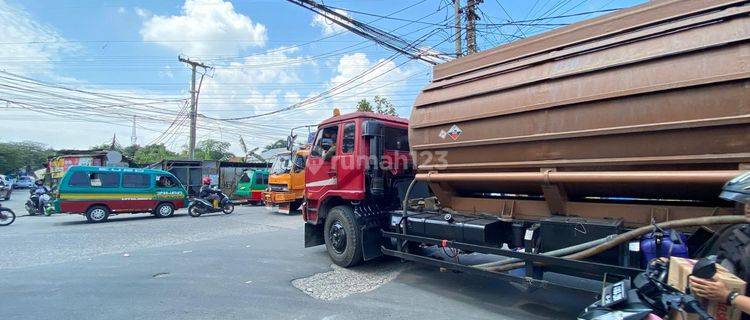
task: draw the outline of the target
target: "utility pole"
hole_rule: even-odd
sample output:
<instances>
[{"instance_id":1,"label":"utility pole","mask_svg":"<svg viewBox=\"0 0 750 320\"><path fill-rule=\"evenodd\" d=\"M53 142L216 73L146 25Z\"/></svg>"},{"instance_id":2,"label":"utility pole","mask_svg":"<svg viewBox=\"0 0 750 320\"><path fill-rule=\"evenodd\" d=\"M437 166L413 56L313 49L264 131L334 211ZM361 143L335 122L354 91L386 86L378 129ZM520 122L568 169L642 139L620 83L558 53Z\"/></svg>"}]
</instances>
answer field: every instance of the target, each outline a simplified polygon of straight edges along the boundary
<instances>
[{"instance_id":1,"label":"utility pole","mask_svg":"<svg viewBox=\"0 0 750 320\"><path fill-rule=\"evenodd\" d=\"M455 27L455 35L454 33L455 41L455 53L457 58L462 56L463 52L462 46L461 31L462 26L461 25L461 16L462 12L461 7L461 0L453 0L454 9Z\"/></svg>"},{"instance_id":2,"label":"utility pole","mask_svg":"<svg viewBox=\"0 0 750 320\"><path fill-rule=\"evenodd\" d=\"M483 1L481 0L467 0L466 15L466 32L467 50L467 54L477 53L476 36L476 20L480 20L476 12L476 6Z\"/></svg>"},{"instance_id":3,"label":"utility pole","mask_svg":"<svg viewBox=\"0 0 750 320\"><path fill-rule=\"evenodd\" d=\"M132 127L131 144L131 145L135 146L137 142L136 127L136 115L133 115Z\"/></svg>"},{"instance_id":4,"label":"utility pole","mask_svg":"<svg viewBox=\"0 0 750 320\"><path fill-rule=\"evenodd\" d=\"M197 106L196 75L196 68L201 66L204 70L211 68L211 67L201 63L193 61L188 58L183 58L182 56L178 56L179 61L190 65L192 73L191 84L191 106L189 115L190 121L190 127L189 146L188 154L191 160L195 158L196 134L197 110Z\"/></svg>"}]
</instances>

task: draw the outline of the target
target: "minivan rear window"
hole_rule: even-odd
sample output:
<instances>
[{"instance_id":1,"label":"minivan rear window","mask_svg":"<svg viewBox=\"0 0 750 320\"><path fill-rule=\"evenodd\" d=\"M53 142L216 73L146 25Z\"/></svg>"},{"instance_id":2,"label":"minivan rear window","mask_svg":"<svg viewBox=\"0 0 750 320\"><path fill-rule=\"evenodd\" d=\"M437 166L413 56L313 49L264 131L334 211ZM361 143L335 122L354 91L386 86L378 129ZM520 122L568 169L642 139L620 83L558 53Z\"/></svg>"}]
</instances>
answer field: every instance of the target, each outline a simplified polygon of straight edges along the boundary
<instances>
[{"instance_id":1,"label":"minivan rear window","mask_svg":"<svg viewBox=\"0 0 750 320\"><path fill-rule=\"evenodd\" d=\"M146 188L150 187L150 177L148 174L138 173L123 173L123 187L128 188Z\"/></svg>"}]
</instances>

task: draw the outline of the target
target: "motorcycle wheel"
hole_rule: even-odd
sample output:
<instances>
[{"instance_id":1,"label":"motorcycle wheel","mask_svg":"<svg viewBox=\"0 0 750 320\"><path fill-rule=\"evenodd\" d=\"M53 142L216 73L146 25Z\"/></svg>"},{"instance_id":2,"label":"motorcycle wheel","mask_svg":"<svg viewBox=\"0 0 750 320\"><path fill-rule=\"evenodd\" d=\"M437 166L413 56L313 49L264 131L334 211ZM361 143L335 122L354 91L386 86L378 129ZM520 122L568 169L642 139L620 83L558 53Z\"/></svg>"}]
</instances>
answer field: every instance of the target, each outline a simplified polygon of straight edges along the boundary
<instances>
[{"instance_id":1,"label":"motorcycle wheel","mask_svg":"<svg viewBox=\"0 0 750 320\"><path fill-rule=\"evenodd\" d=\"M198 210L195 205L190 205L188 208L188 214L192 217L199 217L203 214L202 213L199 208Z\"/></svg>"},{"instance_id":2,"label":"motorcycle wheel","mask_svg":"<svg viewBox=\"0 0 750 320\"><path fill-rule=\"evenodd\" d=\"M224 204L224 205L222 208L222 212L225 214L229 214L233 213L234 209L234 204L227 202L229 203Z\"/></svg>"},{"instance_id":3,"label":"motorcycle wheel","mask_svg":"<svg viewBox=\"0 0 750 320\"><path fill-rule=\"evenodd\" d=\"M12 210L4 208L0 208L0 226L7 226L11 224L15 221L16 217L15 213Z\"/></svg>"},{"instance_id":4,"label":"motorcycle wheel","mask_svg":"<svg viewBox=\"0 0 750 320\"><path fill-rule=\"evenodd\" d=\"M36 209L34 207L27 205L26 203L25 208L30 216L35 216L36 214Z\"/></svg>"}]
</instances>

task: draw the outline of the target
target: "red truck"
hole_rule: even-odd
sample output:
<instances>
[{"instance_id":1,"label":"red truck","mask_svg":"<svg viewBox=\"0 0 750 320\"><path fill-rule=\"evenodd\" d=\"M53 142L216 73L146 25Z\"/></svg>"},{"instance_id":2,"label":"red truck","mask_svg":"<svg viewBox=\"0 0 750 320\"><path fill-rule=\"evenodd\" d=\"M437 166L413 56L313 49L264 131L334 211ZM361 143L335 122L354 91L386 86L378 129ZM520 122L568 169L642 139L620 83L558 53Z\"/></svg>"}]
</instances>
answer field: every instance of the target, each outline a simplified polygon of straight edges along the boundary
<instances>
[{"instance_id":1,"label":"red truck","mask_svg":"<svg viewBox=\"0 0 750 320\"><path fill-rule=\"evenodd\" d=\"M306 222L305 237L306 247L326 243L329 254L335 263L342 266L351 266L361 261L379 255L379 241L373 241L371 250L364 257L360 239L366 230L360 227L369 224L378 239L384 211L401 207L398 189L403 192L414 176L414 169L409 151L408 136L408 119L368 112L356 112L330 118L319 124L318 131L306 165L305 180L305 202L303 208L303 217ZM331 241L325 242L325 233Z\"/></svg>"},{"instance_id":2,"label":"red truck","mask_svg":"<svg viewBox=\"0 0 750 320\"><path fill-rule=\"evenodd\" d=\"M344 267L384 255L540 287L560 285L545 280L538 272L552 272L600 280L632 279L654 258L678 253L698 259L710 234L704 226L749 223L748 209L721 195L723 184L750 169L750 122L748 102L750 67L746 62L750 34L745 32L750 19L748 1L722 0L661 0L629 8L435 66L432 80L417 97L409 120L371 113L340 114L320 123L306 168L304 210L306 247L325 244L332 261ZM483 253L495 261L472 264L459 253ZM438 259L419 251L443 248L448 257Z\"/></svg>"}]
</instances>

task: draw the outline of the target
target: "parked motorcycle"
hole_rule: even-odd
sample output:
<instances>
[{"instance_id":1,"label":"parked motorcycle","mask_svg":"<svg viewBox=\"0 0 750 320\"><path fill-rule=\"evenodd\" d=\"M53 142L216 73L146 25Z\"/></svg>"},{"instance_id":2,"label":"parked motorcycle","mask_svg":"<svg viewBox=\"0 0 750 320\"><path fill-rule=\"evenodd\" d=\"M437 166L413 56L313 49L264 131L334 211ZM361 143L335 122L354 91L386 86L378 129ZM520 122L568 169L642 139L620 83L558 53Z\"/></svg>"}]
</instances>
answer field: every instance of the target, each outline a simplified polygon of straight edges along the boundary
<instances>
[{"instance_id":1,"label":"parked motorcycle","mask_svg":"<svg viewBox=\"0 0 750 320\"><path fill-rule=\"evenodd\" d=\"M11 209L4 207L3 208L1 203L0 206L0 226L7 226L11 224L15 221L16 216L14 212Z\"/></svg>"},{"instance_id":2,"label":"parked motorcycle","mask_svg":"<svg viewBox=\"0 0 750 320\"><path fill-rule=\"evenodd\" d=\"M700 320L714 320L700 304L696 298L690 294L683 293L667 284L668 264L666 260L654 260L647 270L635 277L632 281L626 280L606 286L600 299L585 309L578 319L624 319L633 320L648 319L651 314L662 318L674 311L680 313L684 319L686 313L696 314ZM716 273L715 264L713 260L705 258L696 263L691 276L709 279Z\"/></svg>"},{"instance_id":3,"label":"parked motorcycle","mask_svg":"<svg viewBox=\"0 0 750 320\"><path fill-rule=\"evenodd\" d=\"M234 203L222 192L217 189L214 193L218 195L219 199L213 201L217 203L214 203L206 199L200 198L195 198L188 207L188 212L190 216L194 217L198 217L204 214L209 213L222 212L225 214L229 214L233 213L234 209Z\"/></svg>"}]
</instances>

